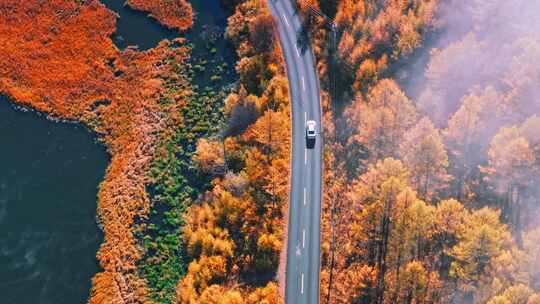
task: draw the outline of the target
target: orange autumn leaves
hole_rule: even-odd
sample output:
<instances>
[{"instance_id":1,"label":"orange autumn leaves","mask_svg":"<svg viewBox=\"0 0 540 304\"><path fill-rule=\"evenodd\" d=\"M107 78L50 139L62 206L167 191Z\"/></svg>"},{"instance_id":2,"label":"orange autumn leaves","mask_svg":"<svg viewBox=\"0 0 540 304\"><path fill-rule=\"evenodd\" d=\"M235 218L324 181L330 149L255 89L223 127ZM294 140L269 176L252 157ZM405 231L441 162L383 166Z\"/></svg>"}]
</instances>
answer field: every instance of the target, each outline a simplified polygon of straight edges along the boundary
<instances>
[{"instance_id":1,"label":"orange autumn leaves","mask_svg":"<svg viewBox=\"0 0 540 304\"><path fill-rule=\"evenodd\" d=\"M436 10L438 3L434 1L337 1L335 18L341 25L339 59L348 69L339 70L337 78L346 80L346 94L338 94L335 108L326 107L325 121L326 141L322 236L321 298L328 303L528 303L537 303L540 296L538 282L540 246L531 244L538 240L538 187L540 183L540 138L535 131L540 127L538 99L538 67L530 64L540 58L537 32L528 31L537 20L525 13L518 21L516 17L527 4L538 10L538 3L527 2L479 1L468 2L455 1L450 18L459 10L459 18L455 20L434 20L448 12ZM432 50L426 67L424 92L411 100L392 77L399 77L400 83L407 83L397 71L420 73L417 68L406 68L411 50L420 46L425 32L432 26L458 22L458 29L470 17L474 20L469 32L456 35L451 29L441 28L451 36L442 49ZM495 23L500 27L488 31L485 25ZM494 16L494 10L507 17ZM346 103L341 114L340 102ZM324 67L326 57L318 64ZM404 77L417 78L413 73Z\"/></svg>"},{"instance_id":2,"label":"orange autumn leaves","mask_svg":"<svg viewBox=\"0 0 540 304\"><path fill-rule=\"evenodd\" d=\"M304 17L303 23L310 31L314 52L319 60L317 67L320 75L327 75L329 68L327 58L322 58L326 51L330 51L328 47L333 44L330 32L326 30L325 20L310 13L307 3L318 9L327 9L324 13L329 14L335 10L335 15L329 15L333 20L337 34L337 62L338 68L341 72L338 79L338 87L345 89L351 85L353 90L366 92L369 87L377 83L392 64L401 58L406 58L422 45L426 34L435 26L435 15L439 0L403 1L404 0L375 1L338 0L340 1L296 0L297 4Z\"/></svg>"},{"instance_id":3,"label":"orange autumn leaves","mask_svg":"<svg viewBox=\"0 0 540 304\"><path fill-rule=\"evenodd\" d=\"M113 72L107 65L107 60L113 59L119 55L109 37L114 32L115 16L101 6L96 0L82 7L74 2L58 1L49 1L39 5L37 1L6 1L0 3L0 26L3 33L0 37L0 57L3 63L0 68L0 89L21 102L26 103L41 111L51 112L64 118L77 119L97 100L109 98L107 94L111 89L108 84L114 79ZM91 32L84 25L92 26Z\"/></svg>"},{"instance_id":4,"label":"orange autumn leaves","mask_svg":"<svg viewBox=\"0 0 540 304\"><path fill-rule=\"evenodd\" d=\"M382 2L372 1L363 1L343 0L338 2L335 20L339 30L342 34L338 46L338 55L343 65L353 76L352 82L355 90L363 89L377 81L379 74L385 70L390 62L395 60L400 56L405 56L410 54L421 45L423 33L432 25L435 9L437 5L437 0L411 1L394 0Z\"/></svg>"},{"instance_id":5,"label":"orange autumn leaves","mask_svg":"<svg viewBox=\"0 0 540 304\"><path fill-rule=\"evenodd\" d=\"M161 87L161 82L172 74L170 61L182 62L187 56L187 48L169 48L165 42L153 49L143 52L132 50L119 51L113 44L110 38L115 29L115 15L97 1L82 2L57 0L47 1L17 1L5 0L0 5L0 50L0 58L3 63L0 69L0 90L13 98L19 103L30 106L59 118L80 121L86 124L100 135L112 157L98 195L98 218L104 233L104 239L97 256L103 271L95 275L89 303L142 303L146 301L146 285L138 276L136 264L142 255L133 236L132 226L137 218L144 218L149 210L149 199L145 189L149 164L153 156L155 143L172 118L169 114L181 103L181 97L171 99L176 101L166 106L158 104L158 98L165 93Z\"/></svg>"}]
</instances>

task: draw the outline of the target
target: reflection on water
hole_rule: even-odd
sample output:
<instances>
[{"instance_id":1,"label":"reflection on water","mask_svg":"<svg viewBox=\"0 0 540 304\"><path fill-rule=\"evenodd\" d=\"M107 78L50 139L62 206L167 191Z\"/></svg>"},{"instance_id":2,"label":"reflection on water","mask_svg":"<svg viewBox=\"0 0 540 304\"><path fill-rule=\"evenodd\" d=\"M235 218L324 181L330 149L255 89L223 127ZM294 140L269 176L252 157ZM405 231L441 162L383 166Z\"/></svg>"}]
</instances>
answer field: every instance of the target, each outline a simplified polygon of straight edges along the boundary
<instances>
[{"instance_id":1,"label":"reflection on water","mask_svg":"<svg viewBox=\"0 0 540 304\"><path fill-rule=\"evenodd\" d=\"M5 96L0 99L0 304L63 304L84 303L90 293L91 277L99 270L95 255L103 237L95 221L97 187L103 177L109 159L103 147L95 143L93 136L80 125L55 123L49 121L33 112L25 112L15 109Z\"/></svg>"}]
</instances>

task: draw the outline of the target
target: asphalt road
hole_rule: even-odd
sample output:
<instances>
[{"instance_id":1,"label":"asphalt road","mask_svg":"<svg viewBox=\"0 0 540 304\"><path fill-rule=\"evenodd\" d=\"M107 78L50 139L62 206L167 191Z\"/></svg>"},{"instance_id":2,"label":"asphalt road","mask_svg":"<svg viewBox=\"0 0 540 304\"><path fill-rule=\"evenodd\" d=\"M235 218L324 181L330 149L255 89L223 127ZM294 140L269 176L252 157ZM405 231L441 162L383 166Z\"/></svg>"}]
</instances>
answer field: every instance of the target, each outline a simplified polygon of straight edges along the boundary
<instances>
[{"instance_id":1,"label":"asphalt road","mask_svg":"<svg viewBox=\"0 0 540 304\"><path fill-rule=\"evenodd\" d=\"M285 296L287 304L314 304L319 303L320 243L321 180L322 170L322 157L321 111L318 81L313 54L309 44L300 44L301 28L300 16L296 14L291 0L268 0L273 16L276 21L282 50L286 61L292 106L292 159L291 186L289 214L286 279ZM318 135L313 149L308 149L306 144L305 127L306 120L313 120L317 122Z\"/></svg>"}]
</instances>

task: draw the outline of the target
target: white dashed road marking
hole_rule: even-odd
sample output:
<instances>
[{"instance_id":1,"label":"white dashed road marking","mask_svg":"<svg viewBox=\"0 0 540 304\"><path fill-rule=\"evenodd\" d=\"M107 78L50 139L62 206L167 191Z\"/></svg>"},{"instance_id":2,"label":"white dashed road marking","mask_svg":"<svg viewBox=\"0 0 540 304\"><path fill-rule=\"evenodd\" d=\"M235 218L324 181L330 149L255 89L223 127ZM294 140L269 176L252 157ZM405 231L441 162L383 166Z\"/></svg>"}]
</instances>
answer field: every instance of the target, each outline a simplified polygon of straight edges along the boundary
<instances>
[{"instance_id":1,"label":"white dashed road marking","mask_svg":"<svg viewBox=\"0 0 540 304\"><path fill-rule=\"evenodd\" d=\"M288 27L289 26L290 26L287 19L285 15L283 13L282 17L283 15L284 20Z\"/></svg>"}]
</instances>

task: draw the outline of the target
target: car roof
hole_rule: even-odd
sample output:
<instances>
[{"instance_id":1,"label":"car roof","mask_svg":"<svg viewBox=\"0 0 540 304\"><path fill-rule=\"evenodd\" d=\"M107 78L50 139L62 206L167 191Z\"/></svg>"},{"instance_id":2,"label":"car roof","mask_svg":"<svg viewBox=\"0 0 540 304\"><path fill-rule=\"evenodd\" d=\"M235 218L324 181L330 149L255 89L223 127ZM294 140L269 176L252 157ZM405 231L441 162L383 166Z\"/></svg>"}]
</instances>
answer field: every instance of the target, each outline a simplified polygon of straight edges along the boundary
<instances>
[{"instance_id":1,"label":"car roof","mask_svg":"<svg viewBox=\"0 0 540 304\"><path fill-rule=\"evenodd\" d=\"M307 124L307 130L308 132L312 132L315 133L316 131L316 123L313 121L308 121Z\"/></svg>"}]
</instances>

